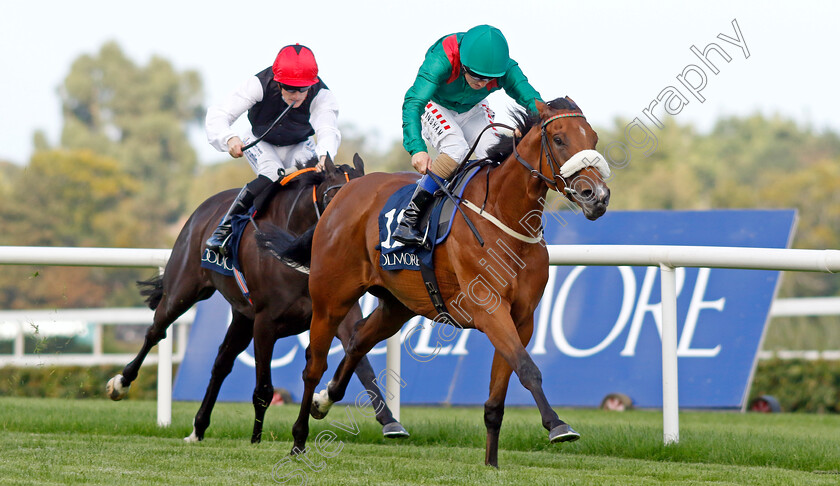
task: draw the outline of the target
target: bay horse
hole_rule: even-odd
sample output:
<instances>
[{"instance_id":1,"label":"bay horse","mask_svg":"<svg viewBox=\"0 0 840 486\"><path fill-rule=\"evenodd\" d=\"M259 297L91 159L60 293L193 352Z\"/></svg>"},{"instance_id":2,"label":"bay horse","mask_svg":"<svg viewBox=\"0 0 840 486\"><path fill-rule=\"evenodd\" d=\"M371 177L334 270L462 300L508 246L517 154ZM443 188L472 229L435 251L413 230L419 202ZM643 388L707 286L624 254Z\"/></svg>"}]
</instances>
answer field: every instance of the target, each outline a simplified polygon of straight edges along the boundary
<instances>
[{"instance_id":1,"label":"bay horse","mask_svg":"<svg viewBox=\"0 0 840 486\"><path fill-rule=\"evenodd\" d=\"M592 221L605 214L611 193L604 181L610 173L604 158L594 150L599 138L571 98L559 98L547 104L537 101L538 113L516 113L518 133L515 138L505 137L507 148L496 145L497 165L483 167L466 189L462 198L473 203L472 221L489 246L483 248L462 218L456 216L449 237L434 249L435 273L443 300L458 311L445 318L448 323L485 332L495 349L491 370L489 397L484 406L484 419L487 432L485 463L498 468L498 443L510 373L515 372L523 386L532 393L551 442L574 441L580 435L558 417L549 404L542 389L541 373L525 349L533 333L533 316L548 279L548 253L539 234L528 237L511 228L521 228L523 220L541 214L549 188L569 198ZM353 369L374 345L398 332L405 321L418 314L433 320L437 315L419 271L386 271L381 268L378 217L387 199L401 187L416 181L416 174L373 174L348 182L313 230L282 248L280 237L275 252L288 257L292 249L311 246L310 287L313 309L309 349L304 375L305 389L298 418L293 426L294 446L292 453L304 450L309 430L309 414L322 419L333 403L343 398ZM342 320L360 296L367 291L379 298L379 306L364 320L357 324L345 356L325 390L314 396L315 389L327 367L327 352ZM474 283L482 276L483 287Z\"/></svg>"},{"instance_id":2,"label":"bay horse","mask_svg":"<svg viewBox=\"0 0 840 486\"><path fill-rule=\"evenodd\" d=\"M166 336L166 331L173 322L197 302L209 298L217 289L232 306L232 319L213 366L211 378L201 405L195 417L193 431L185 440L189 442L201 441L210 423L210 416L223 381L231 371L236 357L254 340L257 382L253 395L255 419L251 442L260 443L265 413L273 397L270 363L275 342L281 338L298 334L309 329L312 310L307 276L286 266L258 248L258 230L249 222L243 233L239 247L239 261L250 295L246 299L234 278L201 267L204 243L238 192L234 188L217 194L204 201L189 218L180 232L162 276L138 283L146 288L147 304L155 311L153 324L147 330L143 346L135 358L117 375L107 383L106 392L111 399L119 400L127 395L130 384L136 379L141 365L150 349ZM301 233L313 225L340 188L349 181L364 174L364 163L356 153L353 168L346 165L336 166L328 156L322 174L312 168L317 160L310 161L307 168L289 175L280 182L283 186L258 212L254 220L257 225L282 227L294 234ZM396 421L379 394L373 370L365 357L356 373L364 385L372 394L378 420L386 437L399 437L408 435L400 423ZM346 348L354 325L362 316L360 307L352 305L337 334Z\"/></svg>"}]
</instances>

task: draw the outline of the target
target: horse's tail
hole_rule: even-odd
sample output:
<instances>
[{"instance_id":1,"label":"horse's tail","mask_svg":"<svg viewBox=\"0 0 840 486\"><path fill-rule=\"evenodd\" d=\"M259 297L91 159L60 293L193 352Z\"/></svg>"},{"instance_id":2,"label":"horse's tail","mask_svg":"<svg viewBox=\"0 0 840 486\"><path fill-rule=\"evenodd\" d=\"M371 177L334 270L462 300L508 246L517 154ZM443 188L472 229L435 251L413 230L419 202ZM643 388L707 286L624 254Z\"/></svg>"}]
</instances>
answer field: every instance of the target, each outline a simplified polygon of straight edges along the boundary
<instances>
[{"instance_id":1,"label":"horse's tail","mask_svg":"<svg viewBox=\"0 0 840 486\"><path fill-rule=\"evenodd\" d=\"M263 228L257 232L255 236L259 246L267 250L276 258L288 266L308 275L311 258L312 242L315 228L315 224L298 237L275 226L268 224L263 224Z\"/></svg>"},{"instance_id":2,"label":"horse's tail","mask_svg":"<svg viewBox=\"0 0 840 486\"><path fill-rule=\"evenodd\" d=\"M155 310L158 306L164 294L163 287L163 275L158 275L148 280L135 282L140 289L140 294L145 297L146 297L145 302L150 309Z\"/></svg>"}]
</instances>

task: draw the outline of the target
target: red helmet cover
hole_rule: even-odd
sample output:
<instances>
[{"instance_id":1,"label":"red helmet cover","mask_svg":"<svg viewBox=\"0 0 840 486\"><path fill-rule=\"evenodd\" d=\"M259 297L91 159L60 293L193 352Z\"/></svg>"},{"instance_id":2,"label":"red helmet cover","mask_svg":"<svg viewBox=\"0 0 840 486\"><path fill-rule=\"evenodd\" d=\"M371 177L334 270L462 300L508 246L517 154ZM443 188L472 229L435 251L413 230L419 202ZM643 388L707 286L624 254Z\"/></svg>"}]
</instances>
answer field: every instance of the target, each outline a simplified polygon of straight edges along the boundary
<instances>
[{"instance_id":1,"label":"red helmet cover","mask_svg":"<svg viewBox=\"0 0 840 486\"><path fill-rule=\"evenodd\" d=\"M299 44L284 46L279 52L272 67L275 81L279 83L297 87L302 87L314 85L318 82L318 67L314 55L310 49Z\"/></svg>"}]
</instances>

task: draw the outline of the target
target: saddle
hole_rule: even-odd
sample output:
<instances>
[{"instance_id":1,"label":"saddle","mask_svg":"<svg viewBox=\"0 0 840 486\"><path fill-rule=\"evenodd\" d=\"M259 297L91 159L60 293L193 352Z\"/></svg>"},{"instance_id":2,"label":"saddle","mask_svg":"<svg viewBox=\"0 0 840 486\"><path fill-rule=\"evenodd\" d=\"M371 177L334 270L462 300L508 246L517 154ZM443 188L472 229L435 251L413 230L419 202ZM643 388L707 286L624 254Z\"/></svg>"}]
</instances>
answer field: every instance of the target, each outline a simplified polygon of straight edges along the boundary
<instances>
[{"instance_id":1,"label":"saddle","mask_svg":"<svg viewBox=\"0 0 840 486\"><path fill-rule=\"evenodd\" d=\"M434 208L440 207L439 216L435 233L437 237L434 242L435 245L442 243L449 234L456 211L455 203L452 199L448 198L443 190L439 189L434 193L436 199L433 210L427 213L427 217L423 224L426 225L430 222L431 216L434 212ZM480 169L489 164L481 161L474 161L465 165L463 170L458 171L447 185L448 192L454 196L459 203L468 183L470 182Z\"/></svg>"},{"instance_id":2,"label":"saddle","mask_svg":"<svg viewBox=\"0 0 840 486\"><path fill-rule=\"evenodd\" d=\"M446 189L438 189L434 194L437 199L421 221L421 228L425 228L426 237L423 245L407 247L391 238L391 234L396 228L401 217L401 213L408 204L414 191L414 184L407 185L397 190L387 201L379 215L380 244L376 248L380 253L380 264L384 270L420 270L426 289L435 308L439 315L448 315L445 304L442 299L434 272L433 261L434 247L444 241L449 235L459 203L468 184L482 168L493 163L484 159L465 164L446 185Z\"/></svg>"},{"instance_id":3,"label":"saddle","mask_svg":"<svg viewBox=\"0 0 840 486\"><path fill-rule=\"evenodd\" d=\"M391 236L401 218L402 212L410 201L415 185L409 184L397 190L388 200L379 215L380 242L377 248L382 254L380 265L387 270L419 270L421 260L427 260L431 265L431 254L434 247L444 241L450 232L457 209L453 200L446 196L442 188L435 192L436 199L421 220L420 227L425 229L426 238L423 245L406 247L401 243L394 241ZM468 183L484 165L477 163L471 163L447 184L447 191L459 202Z\"/></svg>"},{"instance_id":4,"label":"saddle","mask_svg":"<svg viewBox=\"0 0 840 486\"><path fill-rule=\"evenodd\" d=\"M239 260L239 247L242 235L249 222L257 226L254 218L265 209L278 192L286 185L300 175L317 170L314 168L304 168L287 175L283 172L279 173L280 177L276 183L272 184L255 198L253 205L245 215L237 215L232 218L231 225L231 234L228 244L230 255L226 256L202 247L201 267L214 271L222 275L234 277L244 297L249 298L249 292L245 278L241 271ZM315 187L313 185L312 198L317 210L317 203ZM297 199L292 206L296 205Z\"/></svg>"}]
</instances>

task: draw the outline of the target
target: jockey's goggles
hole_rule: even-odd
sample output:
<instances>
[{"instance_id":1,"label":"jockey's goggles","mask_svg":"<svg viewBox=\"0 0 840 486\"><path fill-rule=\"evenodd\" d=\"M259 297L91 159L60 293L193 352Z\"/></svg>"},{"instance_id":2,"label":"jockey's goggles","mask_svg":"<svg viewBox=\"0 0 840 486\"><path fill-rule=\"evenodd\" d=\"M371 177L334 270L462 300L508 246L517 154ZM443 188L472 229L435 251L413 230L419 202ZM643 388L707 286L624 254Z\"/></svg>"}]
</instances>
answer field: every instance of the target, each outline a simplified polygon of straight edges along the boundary
<instances>
[{"instance_id":1,"label":"jockey's goggles","mask_svg":"<svg viewBox=\"0 0 840 486\"><path fill-rule=\"evenodd\" d=\"M478 74L474 72L465 66L463 66L463 71L475 80L479 82L489 82L495 79L495 77L490 77Z\"/></svg>"},{"instance_id":2,"label":"jockey's goggles","mask_svg":"<svg viewBox=\"0 0 840 486\"><path fill-rule=\"evenodd\" d=\"M309 90L311 86L292 86L284 84L281 83L280 86L282 89L291 92L305 92Z\"/></svg>"}]
</instances>

